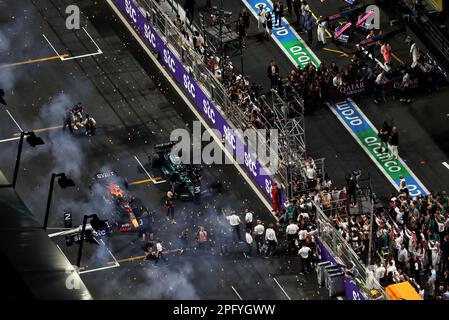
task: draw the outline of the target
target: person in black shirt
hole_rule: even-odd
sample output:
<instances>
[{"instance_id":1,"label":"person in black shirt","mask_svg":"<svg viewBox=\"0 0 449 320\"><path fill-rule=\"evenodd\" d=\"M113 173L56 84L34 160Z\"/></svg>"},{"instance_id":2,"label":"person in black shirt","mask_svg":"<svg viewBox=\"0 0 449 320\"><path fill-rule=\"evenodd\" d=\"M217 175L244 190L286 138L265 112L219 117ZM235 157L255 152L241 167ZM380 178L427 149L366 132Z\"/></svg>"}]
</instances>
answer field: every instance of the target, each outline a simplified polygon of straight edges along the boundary
<instances>
[{"instance_id":1,"label":"person in black shirt","mask_svg":"<svg viewBox=\"0 0 449 320\"><path fill-rule=\"evenodd\" d=\"M271 13L267 11L265 14L266 22L267 36L268 40L269 38L272 34L273 24L272 17Z\"/></svg>"},{"instance_id":2,"label":"person in black shirt","mask_svg":"<svg viewBox=\"0 0 449 320\"><path fill-rule=\"evenodd\" d=\"M282 23L282 18L284 9L282 0L277 0L273 5L273 9L275 17L275 24L276 24L280 27Z\"/></svg>"},{"instance_id":3,"label":"person in black shirt","mask_svg":"<svg viewBox=\"0 0 449 320\"><path fill-rule=\"evenodd\" d=\"M243 48L247 47L246 46L247 36L247 30L245 22L243 17L241 15L236 26L237 32L239 35L240 43L241 43Z\"/></svg>"},{"instance_id":4,"label":"person in black shirt","mask_svg":"<svg viewBox=\"0 0 449 320\"><path fill-rule=\"evenodd\" d=\"M144 260L152 260L156 262L158 259L156 254L153 250L153 243L150 239L149 241L145 243L142 247L144 254L145 255Z\"/></svg>"},{"instance_id":5,"label":"person in black shirt","mask_svg":"<svg viewBox=\"0 0 449 320\"><path fill-rule=\"evenodd\" d=\"M248 12L246 7L245 6L242 10L242 11L239 16L239 18L242 18L245 26L245 29L248 30L250 25L250 16L249 12Z\"/></svg>"},{"instance_id":6,"label":"person in black shirt","mask_svg":"<svg viewBox=\"0 0 449 320\"><path fill-rule=\"evenodd\" d=\"M298 29L300 28L301 24L302 13L301 8L301 1L299 0L291 0L293 7L293 11L296 18L295 24ZM288 5L288 0L287 3Z\"/></svg>"},{"instance_id":7,"label":"person in black shirt","mask_svg":"<svg viewBox=\"0 0 449 320\"><path fill-rule=\"evenodd\" d=\"M192 23L194 18L194 9L196 2L195 0L186 0L184 6L185 12L186 10L186 15L190 23Z\"/></svg>"},{"instance_id":8,"label":"person in black shirt","mask_svg":"<svg viewBox=\"0 0 449 320\"><path fill-rule=\"evenodd\" d=\"M293 0L286 0L287 8L289 15L292 15L293 11Z\"/></svg>"},{"instance_id":9,"label":"person in black shirt","mask_svg":"<svg viewBox=\"0 0 449 320\"><path fill-rule=\"evenodd\" d=\"M143 241L147 241L145 240L152 241L153 239L153 234L152 223L154 223L154 216L147 211L149 210L145 208L139 218L140 222L140 225L138 234L139 238Z\"/></svg>"},{"instance_id":10,"label":"person in black shirt","mask_svg":"<svg viewBox=\"0 0 449 320\"><path fill-rule=\"evenodd\" d=\"M277 64L276 64L274 60L271 60L270 64L267 69L267 73L268 77L270 80L271 84L271 88L276 87L278 82L279 76L279 68Z\"/></svg>"},{"instance_id":11,"label":"person in black shirt","mask_svg":"<svg viewBox=\"0 0 449 320\"><path fill-rule=\"evenodd\" d=\"M381 148L380 153L383 153L388 151L388 140L390 136L391 127L390 127L386 121L384 121L382 128L379 130L378 135L381 141Z\"/></svg>"},{"instance_id":12,"label":"person in black shirt","mask_svg":"<svg viewBox=\"0 0 449 320\"><path fill-rule=\"evenodd\" d=\"M441 249L443 264L443 268L448 268L449 266L449 235L447 234L446 234L443 239L441 243ZM449 279L448 280L449 282ZM449 283L448 284L449 286Z\"/></svg>"},{"instance_id":13,"label":"person in black shirt","mask_svg":"<svg viewBox=\"0 0 449 320\"><path fill-rule=\"evenodd\" d=\"M63 118L63 129L64 131L67 126L69 129L71 134L72 133L73 135L72 117L72 113L71 109L70 109L66 111Z\"/></svg>"},{"instance_id":14,"label":"person in black shirt","mask_svg":"<svg viewBox=\"0 0 449 320\"><path fill-rule=\"evenodd\" d=\"M350 174L347 179L348 192L349 196L350 205L355 206L356 202L356 197L357 187L358 189L357 183L353 175Z\"/></svg>"},{"instance_id":15,"label":"person in black shirt","mask_svg":"<svg viewBox=\"0 0 449 320\"><path fill-rule=\"evenodd\" d=\"M399 136L397 127L393 127L389 141L389 143L391 150L391 158L398 159L398 152Z\"/></svg>"}]
</instances>

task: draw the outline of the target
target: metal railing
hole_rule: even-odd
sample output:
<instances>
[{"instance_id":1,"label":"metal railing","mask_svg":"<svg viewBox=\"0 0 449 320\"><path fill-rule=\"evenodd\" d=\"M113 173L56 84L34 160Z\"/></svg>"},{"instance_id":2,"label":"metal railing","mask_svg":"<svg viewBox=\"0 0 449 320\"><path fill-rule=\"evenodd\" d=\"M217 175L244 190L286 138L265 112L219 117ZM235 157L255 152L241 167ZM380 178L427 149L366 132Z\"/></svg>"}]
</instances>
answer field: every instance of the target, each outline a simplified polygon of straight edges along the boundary
<instances>
[{"instance_id":1,"label":"metal railing","mask_svg":"<svg viewBox=\"0 0 449 320\"><path fill-rule=\"evenodd\" d=\"M350 277L352 281L356 283L361 293L365 299L372 299L371 289L373 289L372 284L369 284L368 275L369 271L368 269L351 247L349 243L346 241L335 227L334 224L314 201L313 206L315 210L316 220L318 232L318 236L321 242L340 265L345 266L345 270L350 270L351 275ZM387 299L386 292L378 282L374 280L374 287L377 291L376 299Z\"/></svg>"}]
</instances>

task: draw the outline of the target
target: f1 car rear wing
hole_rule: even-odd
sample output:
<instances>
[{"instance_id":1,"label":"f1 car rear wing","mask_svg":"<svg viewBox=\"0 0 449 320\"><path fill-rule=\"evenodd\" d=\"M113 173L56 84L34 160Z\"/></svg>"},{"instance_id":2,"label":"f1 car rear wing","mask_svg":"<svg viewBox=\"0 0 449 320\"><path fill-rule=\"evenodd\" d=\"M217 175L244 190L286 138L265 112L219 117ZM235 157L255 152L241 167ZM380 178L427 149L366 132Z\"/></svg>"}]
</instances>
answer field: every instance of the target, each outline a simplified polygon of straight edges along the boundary
<instances>
[{"instance_id":1,"label":"f1 car rear wing","mask_svg":"<svg viewBox=\"0 0 449 320\"><path fill-rule=\"evenodd\" d=\"M100 172L95 175L95 179L99 180L103 179L107 179L109 178L118 176L116 172L114 171L109 171L107 172Z\"/></svg>"},{"instance_id":2,"label":"f1 car rear wing","mask_svg":"<svg viewBox=\"0 0 449 320\"><path fill-rule=\"evenodd\" d=\"M154 146L155 151L158 153L167 152L171 150L176 143L174 142L169 142L167 143L159 144Z\"/></svg>"}]
</instances>

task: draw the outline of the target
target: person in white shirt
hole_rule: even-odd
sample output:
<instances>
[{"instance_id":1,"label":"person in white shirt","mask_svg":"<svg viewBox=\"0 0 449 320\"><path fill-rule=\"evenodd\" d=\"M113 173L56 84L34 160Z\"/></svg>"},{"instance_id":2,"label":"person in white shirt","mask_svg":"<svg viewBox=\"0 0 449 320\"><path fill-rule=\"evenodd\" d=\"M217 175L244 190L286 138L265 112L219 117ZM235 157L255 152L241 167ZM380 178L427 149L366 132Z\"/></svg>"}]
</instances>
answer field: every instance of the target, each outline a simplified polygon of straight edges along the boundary
<instances>
[{"instance_id":1,"label":"person in white shirt","mask_svg":"<svg viewBox=\"0 0 449 320\"><path fill-rule=\"evenodd\" d=\"M249 208L245 209L245 217L246 229L248 229L252 230L253 226L253 213L248 209Z\"/></svg>"},{"instance_id":2,"label":"person in white shirt","mask_svg":"<svg viewBox=\"0 0 449 320\"><path fill-rule=\"evenodd\" d=\"M307 12L308 11L310 11L310 7L306 1L304 0L302 0L301 3L302 3L301 6L301 12L304 16Z\"/></svg>"},{"instance_id":3,"label":"person in white shirt","mask_svg":"<svg viewBox=\"0 0 449 320\"><path fill-rule=\"evenodd\" d=\"M403 269L408 262L408 253L407 249L406 249L404 244L401 244L401 247L398 253L398 261L400 265L401 269L402 267Z\"/></svg>"},{"instance_id":4,"label":"person in white shirt","mask_svg":"<svg viewBox=\"0 0 449 320\"><path fill-rule=\"evenodd\" d=\"M403 226L404 223L403 218L404 214L404 210L402 206L399 208L397 207L394 209L396 213L396 221L399 226Z\"/></svg>"},{"instance_id":5,"label":"person in white shirt","mask_svg":"<svg viewBox=\"0 0 449 320\"><path fill-rule=\"evenodd\" d=\"M397 270L396 266L395 266L393 261L390 261L386 271L387 275L391 272L392 273L397 272Z\"/></svg>"},{"instance_id":6,"label":"person in white shirt","mask_svg":"<svg viewBox=\"0 0 449 320\"><path fill-rule=\"evenodd\" d=\"M265 35L266 29L266 19L264 9L264 5L262 4L260 4L258 8L257 18L258 22L258 30L261 37L261 38L265 38L263 36Z\"/></svg>"},{"instance_id":7,"label":"person in white shirt","mask_svg":"<svg viewBox=\"0 0 449 320\"><path fill-rule=\"evenodd\" d=\"M252 256L253 238L251 234L251 229L248 229L246 230L245 239L247 247L246 252L244 252L244 256L247 258L249 258Z\"/></svg>"},{"instance_id":8,"label":"person in white shirt","mask_svg":"<svg viewBox=\"0 0 449 320\"><path fill-rule=\"evenodd\" d=\"M308 247L305 243L303 243L301 248L298 252L298 254L301 260L301 270L300 274L303 275L309 272L309 265L311 249L312 248Z\"/></svg>"},{"instance_id":9,"label":"person in white shirt","mask_svg":"<svg viewBox=\"0 0 449 320\"><path fill-rule=\"evenodd\" d=\"M374 268L374 276L376 280L380 283L382 282L384 277L385 277L386 271L386 269L381 263L377 262Z\"/></svg>"},{"instance_id":10,"label":"person in white shirt","mask_svg":"<svg viewBox=\"0 0 449 320\"><path fill-rule=\"evenodd\" d=\"M336 74L333 79L333 86L335 87L339 87L343 85L343 81L342 78L340 74Z\"/></svg>"},{"instance_id":11,"label":"person in white shirt","mask_svg":"<svg viewBox=\"0 0 449 320\"><path fill-rule=\"evenodd\" d=\"M415 68L417 66L419 57L420 57L419 49L417 45L417 44L412 41L411 44L410 49L410 53L412 60L411 68Z\"/></svg>"},{"instance_id":12,"label":"person in white shirt","mask_svg":"<svg viewBox=\"0 0 449 320\"><path fill-rule=\"evenodd\" d=\"M404 71L403 74L403 78L400 87L400 91L402 96L399 100L404 103L406 102L408 103L410 103L414 100L409 96L410 92L410 89L412 85L413 84L411 79L409 73L408 73Z\"/></svg>"},{"instance_id":13,"label":"person in white shirt","mask_svg":"<svg viewBox=\"0 0 449 320\"><path fill-rule=\"evenodd\" d=\"M242 223L238 215L234 212L229 216L226 216L226 219L228 219L232 229L233 237L233 241L236 242L242 242L242 240L240 230L240 224Z\"/></svg>"},{"instance_id":14,"label":"person in white shirt","mask_svg":"<svg viewBox=\"0 0 449 320\"><path fill-rule=\"evenodd\" d=\"M163 249L164 249L162 245L162 241L158 239L156 245L156 256L157 258L156 263L161 259L165 262L167 262L167 260L163 254Z\"/></svg>"},{"instance_id":15,"label":"person in white shirt","mask_svg":"<svg viewBox=\"0 0 449 320\"><path fill-rule=\"evenodd\" d=\"M290 252L294 251L296 247L295 241L298 239L298 232L299 228L298 225L293 221L295 220L291 220L290 219L289 224L286 228L286 233L287 237L288 245L287 251Z\"/></svg>"},{"instance_id":16,"label":"person in white shirt","mask_svg":"<svg viewBox=\"0 0 449 320\"><path fill-rule=\"evenodd\" d=\"M306 168L307 183L308 189L314 189L316 186L316 171L312 166L308 165Z\"/></svg>"},{"instance_id":17,"label":"person in white shirt","mask_svg":"<svg viewBox=\"0 0 449 320\"><path fill-rule=\"evenodd\" d=\"M271 256L276 249L276 246L278 241L276 235L276 233L273 228L274 228L273 224L270 224L266 230L265 235L265 240L267 244L268 248L267 249L267 256Z\"/></svg>"},{"instance_id":18,"label":"person in white shirt","mask_svg":"<svg viewBox=\"0 0 449 320\"><path fill-rule=\"evenodd\" d=\"M261 220L257 220L256 222L257 224L254 228L254 236L256 244L256 250L257 254L260 254L260 248L262 247L264 240L264 236L265 228L262 223Z\"/></svg>"},{"instance_id":19,"label":"person in white shirt","mask_svg":"<svg viewBox=\"0 0 449 320\"><path fill-rule=\"evenodd\" d=\"M326 34L325 32L327 27L327 23L326 19L323 18L323 16L320 16L317 22L317 34L318 42L321 42L323 45L323 47L326 43Z\"/></svg>"},{"instance_id":20,"label":"person in white shirt","mask_svg":"<svg viewBox=\"0 0 449 320\"><path fill-rule=\"evenodd\" d=\"M308 233L307 230L303 229L302 231L301 229L298 233L298 237L300 242L304 241L307 237Z\"/></svg>"}]
</instances>

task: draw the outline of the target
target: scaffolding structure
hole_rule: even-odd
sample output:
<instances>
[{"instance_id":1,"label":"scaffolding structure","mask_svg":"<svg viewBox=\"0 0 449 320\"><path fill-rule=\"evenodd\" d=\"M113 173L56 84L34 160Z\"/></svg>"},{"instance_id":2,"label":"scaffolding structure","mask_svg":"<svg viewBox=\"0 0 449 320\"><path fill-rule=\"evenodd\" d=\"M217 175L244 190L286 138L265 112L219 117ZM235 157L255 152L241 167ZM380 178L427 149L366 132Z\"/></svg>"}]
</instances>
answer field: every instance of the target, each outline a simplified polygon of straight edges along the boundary
<instances>
[{"instance_id":1,"label":"scaffolding structure","mask_svg":"<svg viewBox=\"0 0 449 320\"><path fill-rule=\"evenodd\" d=\"M269 108L269 119L264 119L271 129L276 129L278 132L279 155L280 159L277 175L279 180L287 192L289 198L293 198L293 184L295 180L305 178L304 166L303 166L306 154L305 120L304 113L304 101L296 95L288 102L282 99L279 95L276 90L271 90L268 95L263 95L261 99L265 106Z\"/></svg>"}]
</instances>

